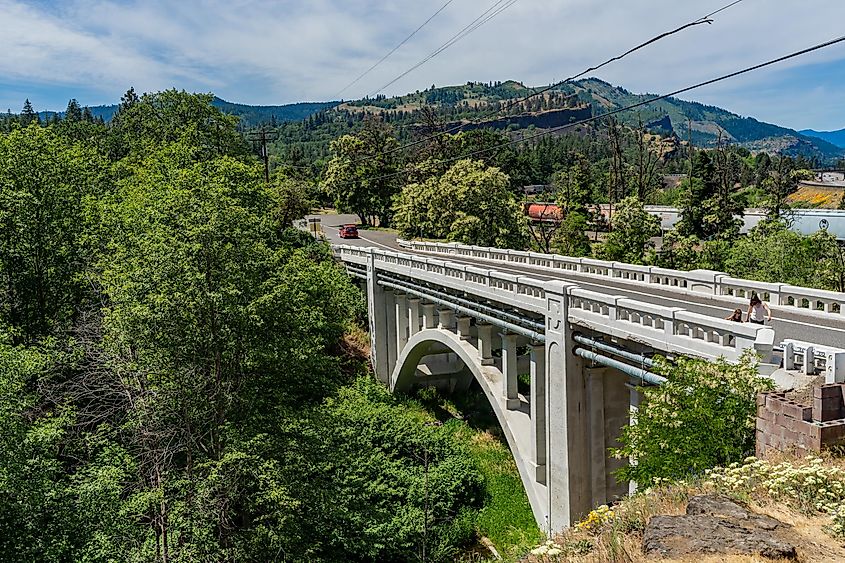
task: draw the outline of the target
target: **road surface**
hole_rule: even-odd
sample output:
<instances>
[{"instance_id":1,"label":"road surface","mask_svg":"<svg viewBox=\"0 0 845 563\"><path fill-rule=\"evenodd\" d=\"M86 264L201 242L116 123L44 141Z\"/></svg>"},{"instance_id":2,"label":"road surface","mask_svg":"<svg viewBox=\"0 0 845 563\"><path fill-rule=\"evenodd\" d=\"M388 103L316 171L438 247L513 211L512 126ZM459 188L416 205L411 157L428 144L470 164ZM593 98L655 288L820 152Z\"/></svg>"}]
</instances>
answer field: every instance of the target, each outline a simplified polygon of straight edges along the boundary
<instances>
[{"instance_id":1,"label":"road surface","mask_svg":"<svg viewBox=\"0 0 845 563\"><path fill-rule=\"evenodd\" d=\"M710 294L691 292L681 293L677 291L646 283L610 279L569 272L552 272L528 265L517 265L460 256L450 256L436 255L440 259L472 265L511 274L522 275L541 280L562 280L578 284L582 288L603 293L621 296L666 307L678 307L707 316L723 318L731 314L735 306L729 301ZM773 319L769 324L775 331L775 342L788 338L811 342L815 344L845 348L845 315L820 315L808 321L807 314L785 308L778 308L773 313ZM357 223L357 217L353 215L322 215L323 232L330 243L369 247L413 253L397 244L395 232L359 230L360 239L341 239L338 235L338 227L344 224ZM747 307L743 307L744 314Z\"/></svg>"}]
</instances>

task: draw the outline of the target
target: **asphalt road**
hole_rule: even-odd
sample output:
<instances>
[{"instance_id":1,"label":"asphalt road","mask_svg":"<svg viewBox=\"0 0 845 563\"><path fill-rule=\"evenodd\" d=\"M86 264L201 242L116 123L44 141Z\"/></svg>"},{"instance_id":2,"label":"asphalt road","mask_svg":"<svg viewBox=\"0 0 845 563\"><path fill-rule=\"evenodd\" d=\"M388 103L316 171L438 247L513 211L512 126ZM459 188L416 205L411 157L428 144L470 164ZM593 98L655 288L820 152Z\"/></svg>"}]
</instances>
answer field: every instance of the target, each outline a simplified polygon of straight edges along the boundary
<instances>
[{"instance_id":1,"label":"asphalt road","mask_svg":"<svg viewBox=\"0 0 845 563\"><path fill-rule=\"evenodd\" d=\"M711 295L693 292L681 293L649 284L597 278L565 272L551 272L525 265L516 265L459 256L445 256L437 256L450 261L473 265L512 274L523 275L542 280L562 280L574 283L585 289L621 296L667 307L680 307L696 313L722 318L728 316L737 305L726 299ZM773 320L767 324L775 330L776 343L788 338L841 348L845 348L845 315L827 315L810 319L803 313L785 308L778 308L773 311ZM345 244L406 252L411 252L398 246L395 233L376 230L359 230L360 239L341 239L338 235L338 227L344 224L357 223L357 217L353 215L322 215L323 231L331 244Z\"/></svg>"}]
</instances>

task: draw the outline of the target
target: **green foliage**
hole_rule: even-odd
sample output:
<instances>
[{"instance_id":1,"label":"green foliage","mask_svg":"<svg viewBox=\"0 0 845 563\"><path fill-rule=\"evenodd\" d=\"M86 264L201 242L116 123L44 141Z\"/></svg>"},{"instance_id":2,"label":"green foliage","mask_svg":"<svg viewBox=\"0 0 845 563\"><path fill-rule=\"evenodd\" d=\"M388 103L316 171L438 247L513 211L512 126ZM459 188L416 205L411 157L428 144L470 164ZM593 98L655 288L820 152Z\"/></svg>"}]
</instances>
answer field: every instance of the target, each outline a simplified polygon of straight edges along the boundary
<instances>
[{"instance_id":1,"label":"green foliage","mask_svg":"<svg viewBox=\"0 0 845 563\"><path fill-rule=\"evenodd\" d=\"M479 506L483 500L483 482L467 451L454 440L448 428L437 425L418 406L403 403L371 378L362 378L302 420L292 421L280 431L285 470L304 485L295 491L299 517L307 523L301 544L294 550L309 561L404 561L421 556L422 544L426 545L427 561L454 561L457 547L465 546L474 539L473 515L468 509Z\"/></svg>"},{"instance_id":2,"label":"green foliage","mask_svg":"<svg viewBox=\"0 0 845 563\"><path fill-rule=\"evenodd\" d=\"M772 388L772 382L758 375L756 358L749 352L735 365L721 359L715 362L679 357L674 364L660 362L656 370L668 378L668 382L658 387L642 388L643 396L632 425L624 427L620 437L621 447L612 451L618 458L630 457L633 463L619 470L618 478L635 481L643 487L662 479L680 479L699 474L712 467L740 461L753 452L757 394Z\"/></svg>"},{"instance_id":3,"label":"green foliage","mask_svg":"<svg viewBox=\"0 0 845 563\"><path fill-rule=\"evenodd\" d=\"M95 153L79 145L70 144L50 130L34 124L0 137L0 280L0 321L13 329L16 341L29 341L67 323L83 299L84 281L82 277L87 258L83 243L87 204L100 195L103 164Z\"/></svg>"},{"instance_id":4,"label":"green foliage","mask_svg":"<svg viewBox=\"0 0 845 563\"><path fill-rule=\"evenodd\" d=\"M314 196L316 191L315 187L301 180L281 176L277 176L269 188L269 197L272 202L272 214L279 230L293 226L294 222L306 216L316 204Z\"/></svg>"},{"instance_id":5,"label":"green foliage","mask_svg":"<svg viewBox=\"0 0 845 563\"><path fill-rule=\"evenodd\" d=\"M110 129L71 102L67 119L0 133L0 465L0 550L7 561L108 561L409 560L424 543L429 561L446 561L474 538L476 515L484 497L479 473L450 432L428 428L418 407L396 401L369 379L354 384L363 363L345 351L344 337L364 311L362 297L322 243L289 226L310 208L311 191L302 178L278 176L266 186L259 166L246 152L233 120L209 105L210 97L171 91L139 97L129 90Z\"/></svg>"},{"instance_id":6,"label":"green foliage","mask_svg":"<svg viewBox=\"0 0 845 563\"><path fill-rule=\"evenodd\" d=\"M564 255L576 257L583 256L589 256L591 252L591 247L589 239L585 233L588 228L587 216L582 212L575 211L567 214L554 234L553 243L555 250Z\"/></svg>"},{"instance_id":7,"label":"green foliage","mask_svg":"<svg viewBox=\"0 0 845 563\"><path fill-rule=\"evenodd\" d=\"M841 251L830 233L820 232L808 237L788 229L784 222L762 222L746 236L734 242L725 259L724 266L731 276L803 286L816 287L821 285L832 289L839 285L842 274Z\"/></svg>"},{"instance_id":8,"label":"green foliage","mask_svg":"<svg viewBox=\"0 0 845 563\"><path fill-rule=\"evenodd\" d=\"M635 264L639 264L643 262L647 250L654 246L650 238L660 235L660 222L658 218L646 212L641 201L634 195L621 201L613 213L611 220L613 229L607 238L605 243L599 247L597 254L603 259Z\"/></svg>"},{"instance_id":9,"label":"green foliage","mask_svg":"<svg viewBox=\"0 0 845 563\"><path fill-rule=\"evenodd\" d=\"M528 239L527 221L522 210L522 206L508 189L508 177L496 168L487 168L482 161L463 160L456 163L441 177L434 177L422 183L411 184L405 187L397 198L393 209L396 226L404 237L440 238L471 244L504 248L524 248Z\"/></svg>"},{"instance_id":10,"label":"green foliage","mask_svg":"<svg viewBox=\"0 0 845 563\"><path fill-rule=\"evenodd\" d=\"M332 158L328 164L323 184L324 188L339 210L356 213L363 224L370 225L378 221L381 226L389 225L391 199L398 190L399 179L396 175L398 142L393 136L390 127L374 119L365 122L363 129L355 135L345 135L331 142Z\"/></svg>"},{"instance_id":11,"label":"green foliage","mask_svg":"<svg viewBox=\"0 0 845 563\"><path fill-rule=\"evenodd\" d=\"M675 228L664 235L660 251L656 253L655 252L648 262L660 267L681 270L691 270L697 268L700 260L699 253L696 247L701 243L693 236L683 236Z\"/></svg>"}]
</instances>

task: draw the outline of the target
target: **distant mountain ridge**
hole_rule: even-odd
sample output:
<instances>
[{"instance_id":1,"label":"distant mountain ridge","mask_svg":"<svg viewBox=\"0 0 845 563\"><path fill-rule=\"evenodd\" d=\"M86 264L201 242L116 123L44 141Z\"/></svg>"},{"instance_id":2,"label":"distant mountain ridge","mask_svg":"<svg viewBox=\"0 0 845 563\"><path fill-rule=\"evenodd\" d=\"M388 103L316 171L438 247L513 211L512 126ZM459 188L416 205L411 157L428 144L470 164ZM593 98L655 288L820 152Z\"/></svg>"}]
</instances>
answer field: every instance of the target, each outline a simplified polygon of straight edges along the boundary
<instances>
[{"instance_id":1,"label":"distant mountain ridge","mask_svg":"<svg viewBox=\"0 0 845 563\"><path fill-rule=\"evenodd\" d=\"M540 96L529 96L535 90L513 80L485 84L470 82L464 85L433 88L391 98L380 96L341 104L335 110L339 112L365 112L385 115L392 122L403 125L424 123L421 114L414 114L425 106L435 109L448 123L463 122L462 129L487 127L500 129L502 124L519 127L523 124L545 129L551 113L568 108L574 116L579 108L584 107L595 116L650 101L657 94L636 94L596 78L588 78L558 86ZM793 156L800 155L826 162L841 158L845 150L826 139L807 135L792 129L741 116L722 108L676 98L668 98L615 114L616 119L626 125L634 127L644 124L648 130L694 142L699 147L716 147L719 143L739 145L754 151L776 152ZM507 111L497 115L497 107Z\"/></svg>"},{"instance_id":2,"label":"distant mountain ridge","mask_svg":"<svg viewBox=\"0 0 845 563\"><path fill-rule=\"evenodd\" d=\"M316 113L335 106L341 102L303 102L281 105L251 105L234 103L215 97L212 104L225 113L240 117L239 127L247 129L266 124L272 126L286 122L303 120ZM101 118L107 122L113 118L119 106L115 104L95 106L89 108L95 118ZM42 119L56 115L63 116L63 112L44 111L39 113Z\"/></svg>"},{"instance_id":3,"label":"distant mountain ridge","mask_svg":"<svg viewBox=\"0 0 845 563\"><path fill-rule=\"evenodd\" d=\"M818 131L811 129L806 129L798 132L803 135L824 140L838 147L845 149L845 129L842 129L834 131Z\"/></svg>"}]
</instances>

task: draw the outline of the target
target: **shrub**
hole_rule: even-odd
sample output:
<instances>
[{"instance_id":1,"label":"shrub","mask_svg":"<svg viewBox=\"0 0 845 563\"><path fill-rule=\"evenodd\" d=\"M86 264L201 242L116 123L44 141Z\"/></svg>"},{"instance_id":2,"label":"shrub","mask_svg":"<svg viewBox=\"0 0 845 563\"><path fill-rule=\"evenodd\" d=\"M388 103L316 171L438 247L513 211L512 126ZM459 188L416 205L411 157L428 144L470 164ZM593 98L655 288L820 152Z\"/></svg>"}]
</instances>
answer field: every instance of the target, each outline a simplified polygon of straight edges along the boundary
<instances>
[{"instance_id":1,"label":"shrub","mask_svg":"<svg viewBox=\"0 0 845 563\"><path fill-rule=\"evenodd\" d=\"M715 362L680 357L674 365L660 360L656 368L670 380L660 387L642 388L643 398L632 425L624 427L620 437L621 447L611 451L617 458L630 457L633 463L617 472L619 479L633 480L643 487L661 479L680 479L702 473L705 469L741 460L753 451L757 394L771 388L771 381L758 377L756 357L747 352L738 364L732 364L722 359Z\"/></svg>"}]
</instances>

